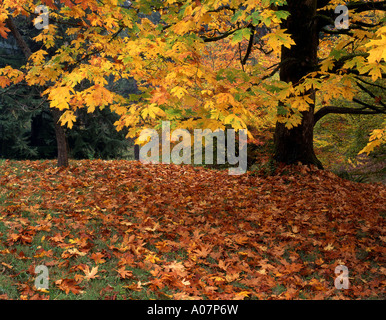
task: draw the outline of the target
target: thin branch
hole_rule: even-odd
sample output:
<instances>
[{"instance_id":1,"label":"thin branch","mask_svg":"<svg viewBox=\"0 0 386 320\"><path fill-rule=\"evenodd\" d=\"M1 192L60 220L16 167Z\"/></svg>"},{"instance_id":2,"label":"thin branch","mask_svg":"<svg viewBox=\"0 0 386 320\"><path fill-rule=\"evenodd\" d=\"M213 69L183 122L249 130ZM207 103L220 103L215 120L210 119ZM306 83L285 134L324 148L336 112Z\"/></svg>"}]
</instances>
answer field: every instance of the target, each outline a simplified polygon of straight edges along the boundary
<instances>
[{"instance_id":1,"label":"thin branch","mask_svg":"<svg viewBox=\"0 0 386 320\"><path fill-rule=\"evenodd\" d=\"M372 2L349 2L345 4L350 11L354 11L357 13L368 11L377 10L386 11L386 1L375 2L371 1ZM318 7L320 10L317 11L318 23L319 30L320 29L327 25L332 24L330 20L334 21L336 16L333 8L326 9L322 9L324 6L320 5L318 0ZM327 1L321 1L320 4L321 4Z\"/></svg>"},{"instance_id":2,"label":"thin branch","mask_svg":"<svg viewBox=\"0 0 386 320\"><path fill-rule=\"evenodd\" d=\"M386 1L376 2L370 1L372 2L355 2L347 3L346 5L349 10L354 10L358 13L366 11L379 10L386 10Z\"/></svg>"},{"instance_id":3,"label":"thin branch","mask_svg":"<svg viewBox=\"0 0 386 320\"><path fill-rule=\"evenodd\" d=\"M229 31L223 34L216 37L201 37L201 39L205 42L214 42L219 40L224 39L241 29L234 29L236 30Z\"/></svg>"},{"instance_id":4,"label":"thin branch","mask_svg":"<svg viewBox=\"0 0 386 320\"><path fill-rule=\"evenodd\" d=\"M280 64L274 68L270 74L266 75L263 78L262 76L262 80L265 80L271 77L279 71L281 67L281 64Z\"/></svg>"},{"instance_id":5,"label":"thin branch","mask_svg":"<svg viewBox=\"0 0 386 320\"><path fill-rule=\"evenodd\" d=\"M13 89L14 85L15 84L12 84L10 85L6 88L5 89L1 89L0 96L5 94L12 89Z\"/></svg>"},{"instance_id":6,"label":"thin branch","mask_svg":"<svg viewBox=\"0 0 386 320\"><path fill-rule=\"evenodd\" d=\"M383 90L386 90L386 87L384 87L380 85L366 81L363 79L359 77L355 77L355 79L359 80L369 85L371 85L379 88Z\"/></svg>"},{"instance_id":7,"label":"thin branch","mask_svg":"<svg viewBox=\"0 0 386 320\"><path fill-rule=\"evenodd\" d=\"M66 21L60 21L55 18L50 16L50 22L53 22L57 24L66 25L74 27L85 27L85 25L80 23L73 23ZM33 12L29 10L24 7L22 9L28 13L35 18L37 18L40 14Z\"/></svg>"},{"instance_id":8,"label":"thin branch","mask_svg":"<svg viewBox=\"0 0 386 320\"><path fill-rule=\"evenodd\" d=\"M364 102L358 99L354 98L353 97L353 101L359 104L364 106L365 107L375 111L378 113L386 113L386 109L384 110L383 110L379 108Z\"/></svg>"},{"instance_id":9,"label":"thin branch","mask_svg":"<svg viewBox=\"0 0 386 320\"><path fill-rule=\"evenodd\" d=\"M357 82L356 82L358 87L367 93L373 98L375 99L377 98L374 93L369 90L369 89ZM386 107L386 105L381 101L378 102L384 107Z\"/></svg>"},{"instance_id":10,"label":"thin branch","mask_svg":"<svg viewBox=\"0 0 386 320\"><path fill-rule=\"evenodd\" d=\"M254 28L251 28L251 35L249 41L247 50L245 55L241 62L242 65L245 65L251 53L253 45L254 40L255 30Z\"/></svg>"},{"instance_id":11,"label":"thin branch","mask_svg":"<svg viewBox=\"0 0 386 320\"><path fill-rule=\"evenodd\" d=\"M75 62L72 66L73 67L75 67L83 61L94 55L99 53L103 51L104 49L102 48L89 53L84 56L80 59ZM108 43L109 43L115 39L123 29L125 27L121 26L118 31L114 34L112 36L109 40Z\"/></svg>"},{"instance_id":12,"label":"thin branch","mask_svg":"<svg viewBox=\"0 0 386 320\"><path fill-rule=\"evenodd\" d=\"M242 61L241 45L239 41L238 45L239 51L238 49L239 53L239 59L241 63L241 66L244 73L245 71L244 65Z\"/></svg>"},{"instance_id":13,"label":"thin branch","mask_svg":"<svg viewBox=\"0 0 386 320\"><path fill-rule=\"evenodd\" d=\"M360 21L354 21L350 24L352 25L352 24L367 28L371 28L379 26L383 24L383 22L381 22L381 21L375 24L371 24ZM350 28L352 28L351 25Z\"/></svg>"},{"instance_id":14,"label":"thin branch","mask_svg":"<svg viewBox=\"0 0 386 320\"><path fill-rule=\"evenodd\" d=\"M349 54L340 58L341 59L335 60L334 61L334 66L332 70L331 69L331 73L335 73L340 69L342 68L345 62L349 60L358 56L363 56L361 57L367 58L369 55L369 53L352 53L354 54ZM319 63L316 67L314 71L319 71L322 65L322 63ZM358 74L359 76L359 72L358 71L349 69L348 71L349 71L354 74Z\"/></svg>"},{"instance_id":15,"label":"thin branch","mask_svg":"<svg viewBox=\"0 0 386 320\"><path fill-rule=\"evenodd\" d=\"M220 6L219 8L207 11L209 12L207 13L215 13L225 10L229 10L234 12L237 10L233 8L232 8L228 5L222 5L224 6Z\"/></svg>"}]
</instances>

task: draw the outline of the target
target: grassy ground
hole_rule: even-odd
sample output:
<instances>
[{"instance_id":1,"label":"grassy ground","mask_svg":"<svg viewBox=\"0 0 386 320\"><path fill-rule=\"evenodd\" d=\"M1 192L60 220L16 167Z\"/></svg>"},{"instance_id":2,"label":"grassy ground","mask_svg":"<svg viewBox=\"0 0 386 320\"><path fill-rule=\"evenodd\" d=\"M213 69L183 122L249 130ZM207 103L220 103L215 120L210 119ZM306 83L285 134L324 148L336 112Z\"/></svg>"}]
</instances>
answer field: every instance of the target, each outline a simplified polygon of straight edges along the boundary
<instances>
[{"instance_id":1,"label":"grassy ground","mask_svg":"<svg viewBox=\"0 0 386 320\"><path fill-rule=\"evenodd\" d=\"M381 184L363 184L345 180L329 172L309 169L305 167L281 168L276 175L262 177L258 175L227 176L227 171L218 171L189 166L163 165L146 165L133 161L72 161L68 169L56 169L54 161L0 161L0 298L5 299L385 299L385 186ZM35 288L35 268L38 264L48 266L49 290ZM349 289L335 289L334 282L337 276L334 272L337 265L345 265L349 272Z\"/></svg>"}]
</instances>

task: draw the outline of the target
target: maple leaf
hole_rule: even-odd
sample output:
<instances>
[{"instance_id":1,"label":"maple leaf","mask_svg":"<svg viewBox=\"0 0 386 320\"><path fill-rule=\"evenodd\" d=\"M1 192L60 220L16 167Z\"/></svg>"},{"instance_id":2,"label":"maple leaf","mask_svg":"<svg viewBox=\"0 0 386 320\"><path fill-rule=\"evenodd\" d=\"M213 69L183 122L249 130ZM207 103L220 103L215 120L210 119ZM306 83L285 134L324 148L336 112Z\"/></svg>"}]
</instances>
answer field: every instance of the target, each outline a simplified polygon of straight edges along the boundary
<instances>
[{"instance_id":1,"label":"maple leaf","mask_svg":"<svg viewBox=\"0 0 386 320\"><path fill-rule=\"evenodd\" d=\"M90 258L97 264L102 264L106 262L106 261L104 258L103 260L104 254L100 252L96 252L98 253L94 253L90 255Z\"/></svg>"},{"instance_id":2,"label":"maple leaf","mask_svg":"<svg viewBox=\"0 0 386 320\"><path fill-rule=\"evenodd\" d=\"M275 51L278 51L281 46L283 45L288 48L289 48L293 45L295 45L295 43L291 37L291 35L286 33L287 29L279 29L275 31L262 37L262 39L267 40L268 45Z\"/></svg>"},{"instance_id":3,"label":"maple leaf","mask_svg":"<svg viewBox=\"0 0 386 320\"><path fill-rule=\"evenodd\" d=\"M50 106L53 108L58 108L60 111L71 108L69 106L69 101L72 93L74 93L73 89L69 86L61 86L59 87L47 89L44 93L48 93L50 101ZM72 113L68 113L69 116Z\"/></svg>"},{"instance_id":4,"label":"maple leaf","mask_svg":"<svg viewBox=\"0 0 386 320\"><path fill-rule=\"evenodd\" d=\"M216 282L223 282L226 280L222 277L218 276L213 276L209 278L213 280Z\"/></svg>"},{"instance_id":5,"label":"maple leaf","mask_svg":"<svg viewBox=\"0 0 386 320\"><path fill-rule=\"evenodd\" d=\"M184 88L182 87L177 87L179 86L175 87L171 90L171 93L180 99L189 92Z\"/></svg>"},{"instance_id":6,"label":"maple leaf","mask_svg":"<svg viewBox=\"0 0 386 320\"><path fill-rule=\"evenodd\" d=\"M0 85L3 89L4 88L11 84L11 80L8 78L4 76L0 76Z\"/></svg>"},{"instance_id":7,"label":"maple leaf","mask_svg":"<svg viewBox=\"0 0 386 320\"><path fill-rule=\"evenodd\" d=\"M244 298L248 298L251 293L250 291L239 291L241 292L237 292L234 298L236 300L243 300Z\"/></svg>"},{"instance_id":8,"label":"maple leaf","mask_svg":"<svg viewBox=\"0 0 386 320\"><path fill-rule=\"evenodd\" d=\"M323 250L330 251L334 249L334 245L333 247L332 243L330 243L322 249L325 249Z\"/></svg>"},{"instance_id":9,"label":"maple leaf","mask_svg":"<svg viewBox=\"0 0 386 320\"><path fill-rule=\"evenodd\" d=\"M203 258L207 257L212 250L209 246L207 247L201 246L203 247L194 250L193 252L196 253L197 257L202 258Z\"/></svg>"},{"instance_id":10,"label":"maple leaf","mask_svg":"<svg viewBox=\"0 0 386 320\"><path fill-rule=\"evenodd\" d=\"M369 51L369 55L368 59L369 63L379 63L382 59L386 62L386 27L381 27L383 28L378 29L377 34L381 35L381 39L377 40L377 39L370 40L370 42L365 45L366 47L371 48Z\"/></svg>"},{"instance_id":11,"label":"maple leaf","mask_svg":"<svg viewBox=\"0 0 386 320\"><path fill-rule=\"evenodd\" d=\"M230 264L231 263L227 263L223 260L219 260L218 266L225 271L227 270Z\"/></svg>"},{"instance_id":12,"label":"maple leaf","mask_svg":"<svg viewBox=\"0 0 386 320\"><path fill-rule=\"evenodd\" d=\"M153 104L156 104L161 105L167 103L170 98L170 95L169 95L164 87L159 87L161 88L157 88L152 94L152 98L150 102Z\"/></svg>"},{"instance_id":13,"label":"maple leaf","mask_svg":"<svg viewBox=\"0 0 386 320\"><path fill-rule=\"evenodd\" d=\"M265 269L261 269L257 271L259 273L263 275L266 275L267 274L267 270Z\"/></svg>"},{"instance_id":14,"label":"maple leaf","mask_svg":"<svg viewBox=\"0 0 386 320\"><path fill-rule=\"evenodd\" d=\"M148 253L150 254L146 255L145 260L150 262L153 263L157 263L155 262L159 261L161 260L155 255L157 254L152 253Z\"/></svg>"},{"instance_id":15,"label":"maple leaf","mask_svg":"<svg viewBox=\"0 0 386 320\"><path fill-rule=\"evenodd\" d=\"M3 38L7 39L8 35L8 34L11 30L6 27L5 26L4 22L2 21L0 21L0 34Z\"/></svg>"},{"instance_id":16,"label":"maple leaf","mask_svg":"<svg viewBox=\"0 0 386 320\"><path fill-rule=\"evenodd\" d=\"M98 272L98 266L94 267L90 270L89 266L86 265L83 269L84 274L85 272L85 276L84 278L88 280L97 278L100 276L95 274Z\"/></svg>"},{"instance_id":17,"label":"maple leaf","mask_svg":"<svg viewBox=\"0 0 386 320\"><path fill-rule=\"evenodd\" d=\"M114 271L117 271L120 277L120 278L125 279L129 277L132 277L133 273L131 271L127 270L126 270L125 266L122 266L122 267Z\"/></svg>"},{"instance_id":18,"label":"maple leaf","mask_svg":"<svg viewBox=\"0 0 386 320\"><path fill-rule=\"evenodd\" d=\"M227 273L225 277L226 281L228 282L232 282L238 279L239 279L240 273L236 272L231 272L233 273Z\"/></svg>"},{"instance_id":19,"label":"maple leaf","mask_svg":"<svg viewBox=\"0 0 386 320\"><path fill-rule=\"evenodd\" d=\"M62 258L66 259L75 256L84 256L88 253L86 252L82 252L80 251L76 248L71 248L62 253Z\"/></svg>"},{"instance_id":20,"label":"maple leaf","mask_svg":"<svg viewBox=\"0 0 386 320\"><path fill-rule=\"evenodd\" d=\"M70 290L73 294L79 294L83 293L83 292L79 286L78 286L76 281L74 279L70 279L64 278L66 279L60 279L56 281L55 282L56 286L67 294L69 294Z\"/></svg>"},{"instance_id":21,"label":"maple leaf","mask_svg":"<svg viewBox=\"0 0 386 320\"><path fill-rule=\"evenodd\" d=\"M55 242L59 242L58 243L64 242L64 240L67 235L62 236L60 233L59 233L55 234L56 235L50 237L50 241L51 240Z\"/></svg>"},{"instance_id":22,"label":"maple leaf","mask_svg":"<svg viewBox=\"0 0 386 320\"><path fill-rule=\"evenodd\" d=\"M63 125L67 124L68 128L72 129L73 125L73 124L76 120L76 116L75 116L74 112L68 110L64 112L60 118L60 121L62 125Z\"/></svg>"},{"instance_id":23,"label":"maple leaf","mask_svg":"<svg viewBox=\"0 0 386 320\"><path fill-rule=\"evenodd\" d=\"M15 242L19 240L21 236L19 235L21 234L12 233L10 235L9 233L8 240L8 241L13 242Z\"/></svg>"},{"instance_id":24,"label":"maple leaf","mask_svg":"<svg viewBox=\"0 0 386 320\"><path fill-rule=\"evenodd\" d=\"M312 279L307 283L311 286L318 290L322 290L323 291L327 290L327 289L323 283L322 283L317 279Z\"/></svg>"}]
</instances>

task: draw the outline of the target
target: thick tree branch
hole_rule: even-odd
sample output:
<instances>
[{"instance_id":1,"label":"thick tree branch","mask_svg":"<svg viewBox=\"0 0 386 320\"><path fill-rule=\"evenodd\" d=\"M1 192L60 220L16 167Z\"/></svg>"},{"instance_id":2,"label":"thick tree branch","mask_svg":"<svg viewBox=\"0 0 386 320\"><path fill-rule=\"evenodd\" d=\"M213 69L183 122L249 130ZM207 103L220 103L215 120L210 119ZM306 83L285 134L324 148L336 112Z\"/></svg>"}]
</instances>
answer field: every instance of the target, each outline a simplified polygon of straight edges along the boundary
<instances>
[{"instance_id":1,"label":"thick tree branch","mask_svg":"<svg viewBox=\"0 0 386 320\"><path fill-rule=\"evenodd\" d=\"M331 0L317 0L317 6L318 10L320 8L322 8L331 2Z\"/></svg>"},{"instance_id":2,"label":"thick tree branch","mask_svg":"<svg viewBox=\"0 0 386 320\"><path fill-rule=\"evenodd\" d=\"M347 29L333 30L326 29L326 27L324 27L320 30L324 33L334 35L340 35L344 34L347 35L352 36L354 35L351 31Z\"/></svg>"},{"instance_id":3,"label":"thick tree branch","mask_svg":"<svg viewBox=\"0 0 386 320\"><path fill-rule=\"evenodd\" d=\"M380 112L373 110L367 110L366 111L367 107L359 108L349 108L341 107L329 106L325 106L318 110L314 115L314 125L323 117L327 115L332 113L337 114L379 114Z\"/></svg>"},{"instance_id":4,"label":"thick tree branch","mask_svg":"<svg viewBox=\"0 0 386 320\"><path fill-rule=\"evenodd\" d=\"M375 10L381 10L386 11L386 1L374 2L373 1L369 2L364 2L360 1L362 2L349 2L345 4L349 10L355 10L356 13ZM335 19L335 9L321 9L325 6L319 6L319 0L318 3L318 8L323 10L318 10L318 14L324 15L329 17ZM330 2L328 1L320 1L320 3L325 2Z\"/></svg>"},{"instance_id":5,"label":"thick tree branch","mask_svg":"<svg viewBox=\"0 0 386 320\"><path fill-rule=\"evenodd\" d=\"M17 28L11 16L6 19L6 23L7 27L11 30L11 32L15 39L18 45L22 51L27 60L29 59L29 58L32 54L32 52L28 45L25 41L20 33Z\"/></svg>"},{"instance_id":6,"label":"thick tree branch","mask_svg":"<svg viewBox=\"0 0 386 320\"><path fill-rule=\"evenodd\" d=\"M351 2L346 4L347 8L350 10L355 10L357 13L366 11L377 10L386 10L386 1L376 2L370 1L372 2Z\"/></svg>"},{"instance_id":7,"label":"thick tree branch","mask_svg":"<svg viewBox=\"0 0 386 320\"><path fill-rule=\"evenodd\" d=\"M376 2L350 2L345 4L349 11L354 11L357 13L368 11L377 10L386 11L386 1ZM319 6L319 2L322 4L330 1L323 1L318 1L318 7L320 10L317 11L317 15L314 17L318 19L318 27L320 31L327 25L333 25L333 21L335 20L336 16L334 9L322 9L325 6ZM361 23L354 22L359 26ZM363 27L367 25L362 24Z\"/></svg>"}]
</instances>

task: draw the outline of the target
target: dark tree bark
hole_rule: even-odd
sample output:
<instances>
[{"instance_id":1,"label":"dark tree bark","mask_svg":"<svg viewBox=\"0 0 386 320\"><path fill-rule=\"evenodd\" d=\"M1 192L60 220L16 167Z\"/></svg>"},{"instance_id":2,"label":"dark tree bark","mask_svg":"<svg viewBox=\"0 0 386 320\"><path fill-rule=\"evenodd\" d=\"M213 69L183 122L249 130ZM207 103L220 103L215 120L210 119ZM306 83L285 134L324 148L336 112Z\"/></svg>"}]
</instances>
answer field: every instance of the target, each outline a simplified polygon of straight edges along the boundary
<instances>
[{"instance_id":1,"label":"dark tree bark","mask_svg":"<svg viewBox=\"0 0 386 320\"><path fill-rule=\"evenodd\" d=\"M290 13L288 19L284 22L282 27L288 29L287 33L291 34L296 44L289 49L284 47L282 48L281 57L280 80L298 85L301 78L313 70L317 64L318 32L317 22L315 18L317 6L317 0L288 0L286 8ZM291 129L287 129L283 123L277 123L274 136L275 148L274 159L279 162L290 164L298 163L315 165L322 169L322 165L314 153L313 144L314 112L314 105L311 105L308 111L302 112L303 119L300 125ZM315 98L315 92L305 92L305 94L310 94Z\"/></svg>"},{"instance_id":2,"label":"dark tree bark","mask_svg":"<svg viewBox=\"0 0 386 320\"><path fill-rule=\"evenodd\" d=\"M139 160L140 149L140 145L136 144L134 146L134 158L135 160Z\"/></svg>"},{"instance_id":3,"label":"dark tree bark","mask_svg":"<svg viewBox=\"0 0 386 320\"><path fill-rule=\"evenodd\" d=\"M58 167L66 167L69 165L68 158L68 147L67 140L64 129L61 125L59 121L60 117L61 117L62 113L61 111L55 108L51 108L51 112L53 117L55 129L58 153L57 164Z\"/></svg>"},{"instance_id":4,"label":"dark tree bark","mask_svg":"<svg viewBox=\"0 0 386 320\"><path fill-rule=\"evenodd\" d=\"M28 61L29 58L32 54L32 52L28 45L23 38L16 26L12 18L13 17L8 17L5 22L6 22L7 27L9 28L19 47Z\"/></svg>"},{"instance_id":5,"label":"dark tree bark","mask_svg":"<svg viewBox=\"0 0 386 320\"><path fill-rule=\"evenodd\" d=\"M60 111L56 109L51 110L53 117L54 121L54 125L56 137L58 153L58 160L57 164L59 167L64 166L68 166L68 149L66 137L64 129L58 122L61 115ZM7 26L11 31L12 34L16 40L20 48L23 52L27 60L28 60L32 53L32 52L28 45L18 30L12 18L10 16L6 21Z\"/></svg>"}]
</instances>

